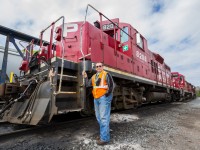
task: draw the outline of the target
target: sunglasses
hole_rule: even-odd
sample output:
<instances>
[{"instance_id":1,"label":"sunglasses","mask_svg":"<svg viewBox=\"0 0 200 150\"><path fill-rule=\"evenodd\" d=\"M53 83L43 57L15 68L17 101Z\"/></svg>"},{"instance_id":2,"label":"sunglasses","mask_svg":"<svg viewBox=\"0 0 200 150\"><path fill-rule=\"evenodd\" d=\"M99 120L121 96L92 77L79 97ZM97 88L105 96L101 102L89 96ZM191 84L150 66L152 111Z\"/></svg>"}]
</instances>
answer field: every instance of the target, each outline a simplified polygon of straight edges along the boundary
<instances>
[{"instance_id":1,"label":"sunglasses","mask_svg":"<svg viewBox=\"0 0 200 150\"><path fill-rule=\"evenodd\" d=\"M97 66L95 67L98 68L102 67L102 65L101 65Z\"/></svg>"}]
</instances>

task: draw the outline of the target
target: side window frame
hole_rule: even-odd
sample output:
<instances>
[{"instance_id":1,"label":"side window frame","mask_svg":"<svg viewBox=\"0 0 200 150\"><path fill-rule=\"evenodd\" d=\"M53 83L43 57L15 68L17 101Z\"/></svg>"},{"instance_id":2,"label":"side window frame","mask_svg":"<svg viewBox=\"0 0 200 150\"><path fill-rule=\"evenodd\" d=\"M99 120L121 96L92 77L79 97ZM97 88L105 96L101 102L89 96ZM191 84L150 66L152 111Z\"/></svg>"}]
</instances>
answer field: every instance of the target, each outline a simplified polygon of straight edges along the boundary
<instances>
[{"instance_id":1,"label":"side window frame","mask_svg":"<svg viewBox=\"0 0 200 150\"><path fill-rule=\"evenodd\" d=\"M120 41L121 43L124 43L129 41L129 36L127 34L129 34L129 29L128 26L124 26L123 29L125 32L127 32L125 33L122 30L120 30ZM126 34L126 33L128 33Z\"/></svg>"},{"instance_id":2,"label":"side window frame","mask_svg":"<svg viewBox=\"0 0 200 150\"><path fill-rule=\"evenodd\" d=\"M144 39L141 35L140 33L136 33L136 42L137 46L143 50L144 50Z\"/></svg>"}]
</instances>

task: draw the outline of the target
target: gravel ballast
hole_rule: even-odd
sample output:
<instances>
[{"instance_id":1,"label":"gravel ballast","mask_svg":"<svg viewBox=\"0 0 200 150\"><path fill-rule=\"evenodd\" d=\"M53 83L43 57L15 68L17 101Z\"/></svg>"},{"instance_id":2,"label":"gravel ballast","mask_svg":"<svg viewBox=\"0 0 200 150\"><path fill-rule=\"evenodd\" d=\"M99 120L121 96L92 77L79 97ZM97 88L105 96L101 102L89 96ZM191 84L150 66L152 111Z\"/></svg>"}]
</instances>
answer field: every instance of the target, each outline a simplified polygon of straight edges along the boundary
<instances>
[{"instance_id":1,"label":"gravel ballast","mask_svg":"<svg viewBox=\"0 0 200 150\"><path fill-rule=\"evenodd\" d=\"M140 108L131 110L112 113L111 118L111 122L110 126L111 130L111 139L110 143L104 146L97 146L95 138L99 134L99 130L97 122L94 118L89 121L84 121L70 125L66 125L66 127L59 128L55 127L51 129L45 130L42 132L31 135L27 135L23 137L14 138L6 141L0 141L0 149L14 149L20 150L24 149L37 150L50 150L54 149L73 150L121 150L142 150L146 149L151 150L184 150L188 149L193 150L200 150L200 98L196 99L191 101L185 102L176 102L165 104L157 104L147 105Z\"/></svg>"}]
</instances>

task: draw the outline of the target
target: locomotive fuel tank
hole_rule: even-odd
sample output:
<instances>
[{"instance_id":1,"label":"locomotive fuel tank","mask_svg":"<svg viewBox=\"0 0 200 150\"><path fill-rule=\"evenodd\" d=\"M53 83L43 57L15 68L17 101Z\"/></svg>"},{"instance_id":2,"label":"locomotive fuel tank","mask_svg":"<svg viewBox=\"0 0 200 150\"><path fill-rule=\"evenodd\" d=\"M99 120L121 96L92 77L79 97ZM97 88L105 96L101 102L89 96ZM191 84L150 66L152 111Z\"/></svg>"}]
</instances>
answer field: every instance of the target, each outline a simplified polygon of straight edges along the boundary
<instances>
[{"instance_id":1,"label":"locomotive fuel tank","mask_svg":"<svg viewBox=\"0 0 200 150\"><path fill-rule=\"evenodd\" d=\"M148 92L146 98L147 102L152 102L165 101L170 99L168 98L170 98L168 93L164 92Z\"/></svg>"}]
</instances>

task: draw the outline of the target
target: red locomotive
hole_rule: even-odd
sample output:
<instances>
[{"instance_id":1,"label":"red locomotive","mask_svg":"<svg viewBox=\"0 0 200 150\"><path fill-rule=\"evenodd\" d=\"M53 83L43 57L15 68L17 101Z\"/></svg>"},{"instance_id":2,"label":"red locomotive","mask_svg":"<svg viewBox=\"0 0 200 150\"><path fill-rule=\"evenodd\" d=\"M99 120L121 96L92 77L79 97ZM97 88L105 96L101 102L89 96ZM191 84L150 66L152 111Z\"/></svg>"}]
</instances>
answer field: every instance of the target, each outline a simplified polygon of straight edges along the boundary
<instances>
[{"instance_id":1,"label":"red locomotive","mask_svg":"<svg viewBox=\"0 0 200 150\"><path fill-rule=\"evenodd\" d=\"M90 78L94 73L94 63L101 62L105 63L104 69L108 71L112 75L116 85L112 105L112 109L128 109L140 106L141 104L162 101L180 100L186 98L191 98L195 96L194 87L185 80L184 76L178 73L171 73L170 67L164 62L164 58L158 54L153 52L148 49L147 40L134 28L130 24L120 22L118 18L114 19L109 19L104 15L90 5L87 5L99 12L100 20L95 22L93 25L86 21L78 22L64 23L64 17L61 17L41 32L41 39L46 30L51 27L51 32L50 41L48 46L43 46L41 41L40 47L40 51L32 55L31 59L26 61L20 69L24 72L23 76L19 77L17 85L21 92L20 96L14 93L12 97L6 104L1 111L2 119L12 123L37 125L36 124L49 122L54 115L77 111L86 114L91 114L93 111L93 99L91 93L91 88L86 88L81 74L84 69ZM55 24L58 20L62 20L63 24L54 30ZM56 42L53 42L54 34ZM5 88L5 92L10 89ZM106 20L101 19L105 17Z\"/></svg>"},{"instance_id":2,"label":"red locomotive","mask_svg":"<svg viewBox=\"0 0 200 150\"><path fill-rule=\"evenodd\" d=\"M195 87L190 83L185 80L185 76L184 76L181 74L177 72L172 72L171 75L172 79L172 83L171 81L173 87L178 88L180 90L180 94L177 96L181 96L177 98L179 99L178 100L193 98L196 96L195 91Z\"/></svg>"}]
</instances>

